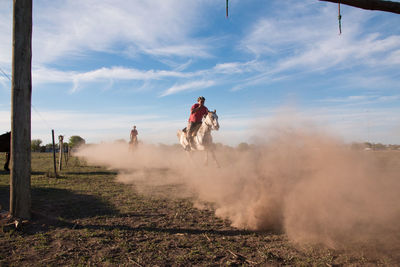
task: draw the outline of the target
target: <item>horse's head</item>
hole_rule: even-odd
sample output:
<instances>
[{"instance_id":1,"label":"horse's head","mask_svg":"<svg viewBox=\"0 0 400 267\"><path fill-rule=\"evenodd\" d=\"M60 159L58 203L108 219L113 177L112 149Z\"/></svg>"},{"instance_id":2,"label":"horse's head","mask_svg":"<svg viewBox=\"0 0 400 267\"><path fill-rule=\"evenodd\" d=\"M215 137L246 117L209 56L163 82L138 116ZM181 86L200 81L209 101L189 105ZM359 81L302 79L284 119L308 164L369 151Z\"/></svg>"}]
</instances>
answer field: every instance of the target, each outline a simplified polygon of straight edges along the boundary
<instances>
[{"instance_id":1,"label":"horse's head","mask_svg":"<svg viewBox=\"0 0 400 267\"><path fill-rule=\"evenodd\" d=\"M219 130L218 115L216 114L216 110L215 110L212 112L209 111L205 118L207 125L208 125L214 130Z\"/></svg>"}]
</instances>

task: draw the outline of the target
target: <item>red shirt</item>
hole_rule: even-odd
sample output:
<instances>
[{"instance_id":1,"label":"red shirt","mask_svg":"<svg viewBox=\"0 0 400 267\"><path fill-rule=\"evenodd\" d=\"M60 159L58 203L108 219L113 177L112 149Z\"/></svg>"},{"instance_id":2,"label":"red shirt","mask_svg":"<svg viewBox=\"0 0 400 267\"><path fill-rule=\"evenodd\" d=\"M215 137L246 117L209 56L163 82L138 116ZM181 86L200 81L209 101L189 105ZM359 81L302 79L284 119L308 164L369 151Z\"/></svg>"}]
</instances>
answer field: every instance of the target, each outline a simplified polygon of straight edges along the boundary
<instances>
[{"instance_id":1,"label":"red shirt","mask_svg":"<svg viewBox=\"0 0 400 267\"><path fill-rule=\"evenodd\" d=\"M204 115L205 115L209 112L208 111L207 107L203 106L202 107L194 113L190 113L189 122L201 122ZM196 108L200 106L199 105L198 102L191 107L191 112Z\"/></svg>"}]
</instances>

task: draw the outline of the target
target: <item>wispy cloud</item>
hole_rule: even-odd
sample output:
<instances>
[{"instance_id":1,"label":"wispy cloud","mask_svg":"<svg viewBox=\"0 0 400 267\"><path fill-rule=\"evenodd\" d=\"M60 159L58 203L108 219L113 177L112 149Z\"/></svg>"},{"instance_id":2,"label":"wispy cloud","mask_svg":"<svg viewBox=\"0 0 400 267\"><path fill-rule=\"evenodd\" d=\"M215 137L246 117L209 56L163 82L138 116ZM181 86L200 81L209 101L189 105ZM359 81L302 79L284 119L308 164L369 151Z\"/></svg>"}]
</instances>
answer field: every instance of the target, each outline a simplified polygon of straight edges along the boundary
<instances>
[{"instance_id":1,"label":"wispy cloud","mask_svg":"<svg viewBox=\"0 0 400 267\"><path fill-rule=\"evenodd\" d=\"M187 77L192 74L187 74L180 72L160 70L150 70L146 71L121 67L113 67L111 68L103 68L96 70L88 72L77 74L73 77L76 79L82 81L91 81L101 79L109 79L132 80L150 80L159 79L165 77Z\"/></svg>"},{"instance_id":2,"label":"wispy cloud","mask_svg":"<svg viewBox=\"0 0 400 267\"><path fill-rule=\"evenodd\" d=\"M175 94L179 92L187 91L191 91L198 90L210 87L216 84L215 81L209 80L207 81L194 81L182 84L172 86L161 94L160 97L163 97L169 95Z\"/></svg>"},{"instance_id":3,"label":"wispy cloud","mask_svg":"<svg viewBox=\"0 0 400 267\"><path fill-rule=\"evenodd\" d=\"M326 18L332 17L331 10L321 9L313 14L308 14L307 20L302 17L274 19L262 18L254 24L251 32L241 41L241 47L258 56L259 60L263 60L263 56L267 56L272 72L277 73L292 69L321 70L339 66L344 67L352 67L356 65L368 65L372 67L390 64L398 64L397 56L400 45L400 35L383 36L374 32L364 35L360 35L360 28L366 28L369 16L354 9L346 17L347 21L344 32L340 37L333 33L337 32L336 25ZM274 56L272 62L270 56Z\"/></svg>"},{"instance_id":4,"label":"wispy cloud","mask_svg":"<svg viewBox=\"0 0 400 267\"><path fill-rule=\"evenodd\" d=\"M44 67L37 67L33 69L33 81L35 84L48 83L73 83L73 92L77 90L81 83L112 81L131 80L145 81L152 80L157 80L165 78L186 78L197 74L176 71L158 70L143 70L121 67L106 67L87 72L67 71L62 71L55 69L51 69Z\"/></svg>"},{"instance_id":5,"label":"wispy cloud","mask_svg":"<svg viewBox=\"0 0 400 267\"><path fill-rule=\"evenodd\" d=\"M231 75L248 72L256 72L260 71L264 68L262 63L255 60L250 60L252 61L242 62L232 62L220 63L215 66L211 71L220 74L226 74Z\"/></svg>"},{"instance_id":6,"label":"wispy cloud","mask_svg":"<svg viewBox=\"0 0 400 267\"><path fill-rule=\"evenodd\" d=\"M248 73L258 71L263 68L257 61L241 62L231 62L218 64L208 69L199 69L194 72L185 72L179 69L185 69L187 65L191 63L189 60L185 65L178 66L177 70L144 70L117 66L111 67L105 67L85 72L71 71L61 71L57 69L52 69L41 66L37 66L33 68L33 81L35 84L52 83L72 83L73 87L72 92L76 92L81 86L81 84L104 82L131 81L140 81L144 82L161 80L165 79L169 81L174 80L178 81L182 80L181 84L176 84L160 95L164 96L190 90L196 90L197 86L206 88L215 84L217 79L220 83L227 77L239 74ZM199 82L199 78L204 79ZM192 81L189 79L195 79Z\"/></svg>"},{"instance_id":7,"label":"wispy cloud","mask_svg":"<svg viewBox=\"0 0 400 267\"><path fill-rule=\"evenodd\" d=\"M83 56L89 51L98 51L118 53L131 53L133 56L138 53L142 53L160 56L195 56L199 57L208 56L209 46L205 40L189 37L192 31L196 31L196 22L200 19L198 11L206 6L207 2L197 2L172 0L168 1L159 0L151 1L126 1L118 0L112 1L108 0L99 2L94 0L84 1L73 0L65 2L61 5L58 1L52 2L46 2L46 5L40 5L40 12L34 12L35 28L33 37L34 57L37 63L51 62L61 58Z\"/></svg>"},{"instance_id":8,"label":"wispy cloud","mask_svg":"<svg viewBox=\"0 0 400 267\"><path fill-rule=\"evenodd\" d=\"M0 40L2 40L0 43L0 67L4 69L9 69L6 67L10 66L11 61L12 41L12 1L0 1Z\"/></svg>"},{"instance_id":9,"label":"wispy cloud","mask_svg":"<svg viewBox=\"0 0 400 267\"><path fill-rule=\"evenodd\" d=\"M178 56L185 57L189 56L194 57L211 57L211 54L208 52L209 48L205 43L203 44L187 43L189 44L182 45L178 45L162 46L147 48L143 48L142 51L148 54L158 56Z\"/></svg>"}]
</instances>

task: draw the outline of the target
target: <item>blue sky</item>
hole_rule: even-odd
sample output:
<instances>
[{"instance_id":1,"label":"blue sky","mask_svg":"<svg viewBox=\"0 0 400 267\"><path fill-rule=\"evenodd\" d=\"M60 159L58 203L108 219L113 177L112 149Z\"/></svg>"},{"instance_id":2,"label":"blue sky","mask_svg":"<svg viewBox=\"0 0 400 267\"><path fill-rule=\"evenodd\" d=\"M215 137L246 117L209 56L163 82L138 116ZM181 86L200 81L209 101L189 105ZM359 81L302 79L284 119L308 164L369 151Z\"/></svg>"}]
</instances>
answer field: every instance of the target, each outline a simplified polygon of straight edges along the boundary
<instances>
[{"instance_id":1,"label":"blue sky","mask_svg":"<svg viewBox=\"0 0 400 267\"><path fill-rule=\"evenodd\" d=\"M41 139L44 144L51 142L51 129L66 136L79 135L89 143L127 139L133 124L138 126L140 140L151 143L177 143L176 130L186 126L190 107L200 95L205 96L207 108L217 110L221 129L213 134L216 141L231 145L252 141L257 129L274 121L283 110L290 109L294 114L325 128L332 134L348 142L363 141L400 144L400 15L385 12L369 11L342 5L342 34L338 35L337 5L316 0L229 0L229 18L225 18L225 0L129 0L77 0L61 1L35 0L33 14L33 50L32 139ZM0 132L10 130L10 89L12 40L12 1L1 0L0 5L0 68L6 75L0 72Z\"/></svg>"}]
</instances>

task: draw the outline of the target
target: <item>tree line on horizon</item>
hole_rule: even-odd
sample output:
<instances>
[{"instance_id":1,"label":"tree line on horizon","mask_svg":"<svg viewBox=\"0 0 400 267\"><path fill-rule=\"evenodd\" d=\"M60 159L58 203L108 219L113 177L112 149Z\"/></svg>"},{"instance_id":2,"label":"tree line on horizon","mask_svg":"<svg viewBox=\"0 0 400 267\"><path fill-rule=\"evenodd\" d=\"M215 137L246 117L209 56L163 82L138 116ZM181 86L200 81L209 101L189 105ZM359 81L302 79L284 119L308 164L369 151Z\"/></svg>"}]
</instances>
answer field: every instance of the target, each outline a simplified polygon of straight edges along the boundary
<instances>
[{"instance_id":1,"label":"tree line on horizon","mask_svg":"<svg viewBox=\"0 0 400 267\"><path fill-rule=\"evenodd\" d=\"M43 143L41 139L32 139L31 142L31 151L34 152L52 152L53 150L53 144L51 143L45 144L47 145L42 145L42 143ZM70 148L68 149L72 149L86 143L85 139L79 136L75 135L76 136L71 136L68 141L64 143L64 146ZM57 150L59 149L59 145L57 142L55 145Z\"/></svg>"}]
</instances>

